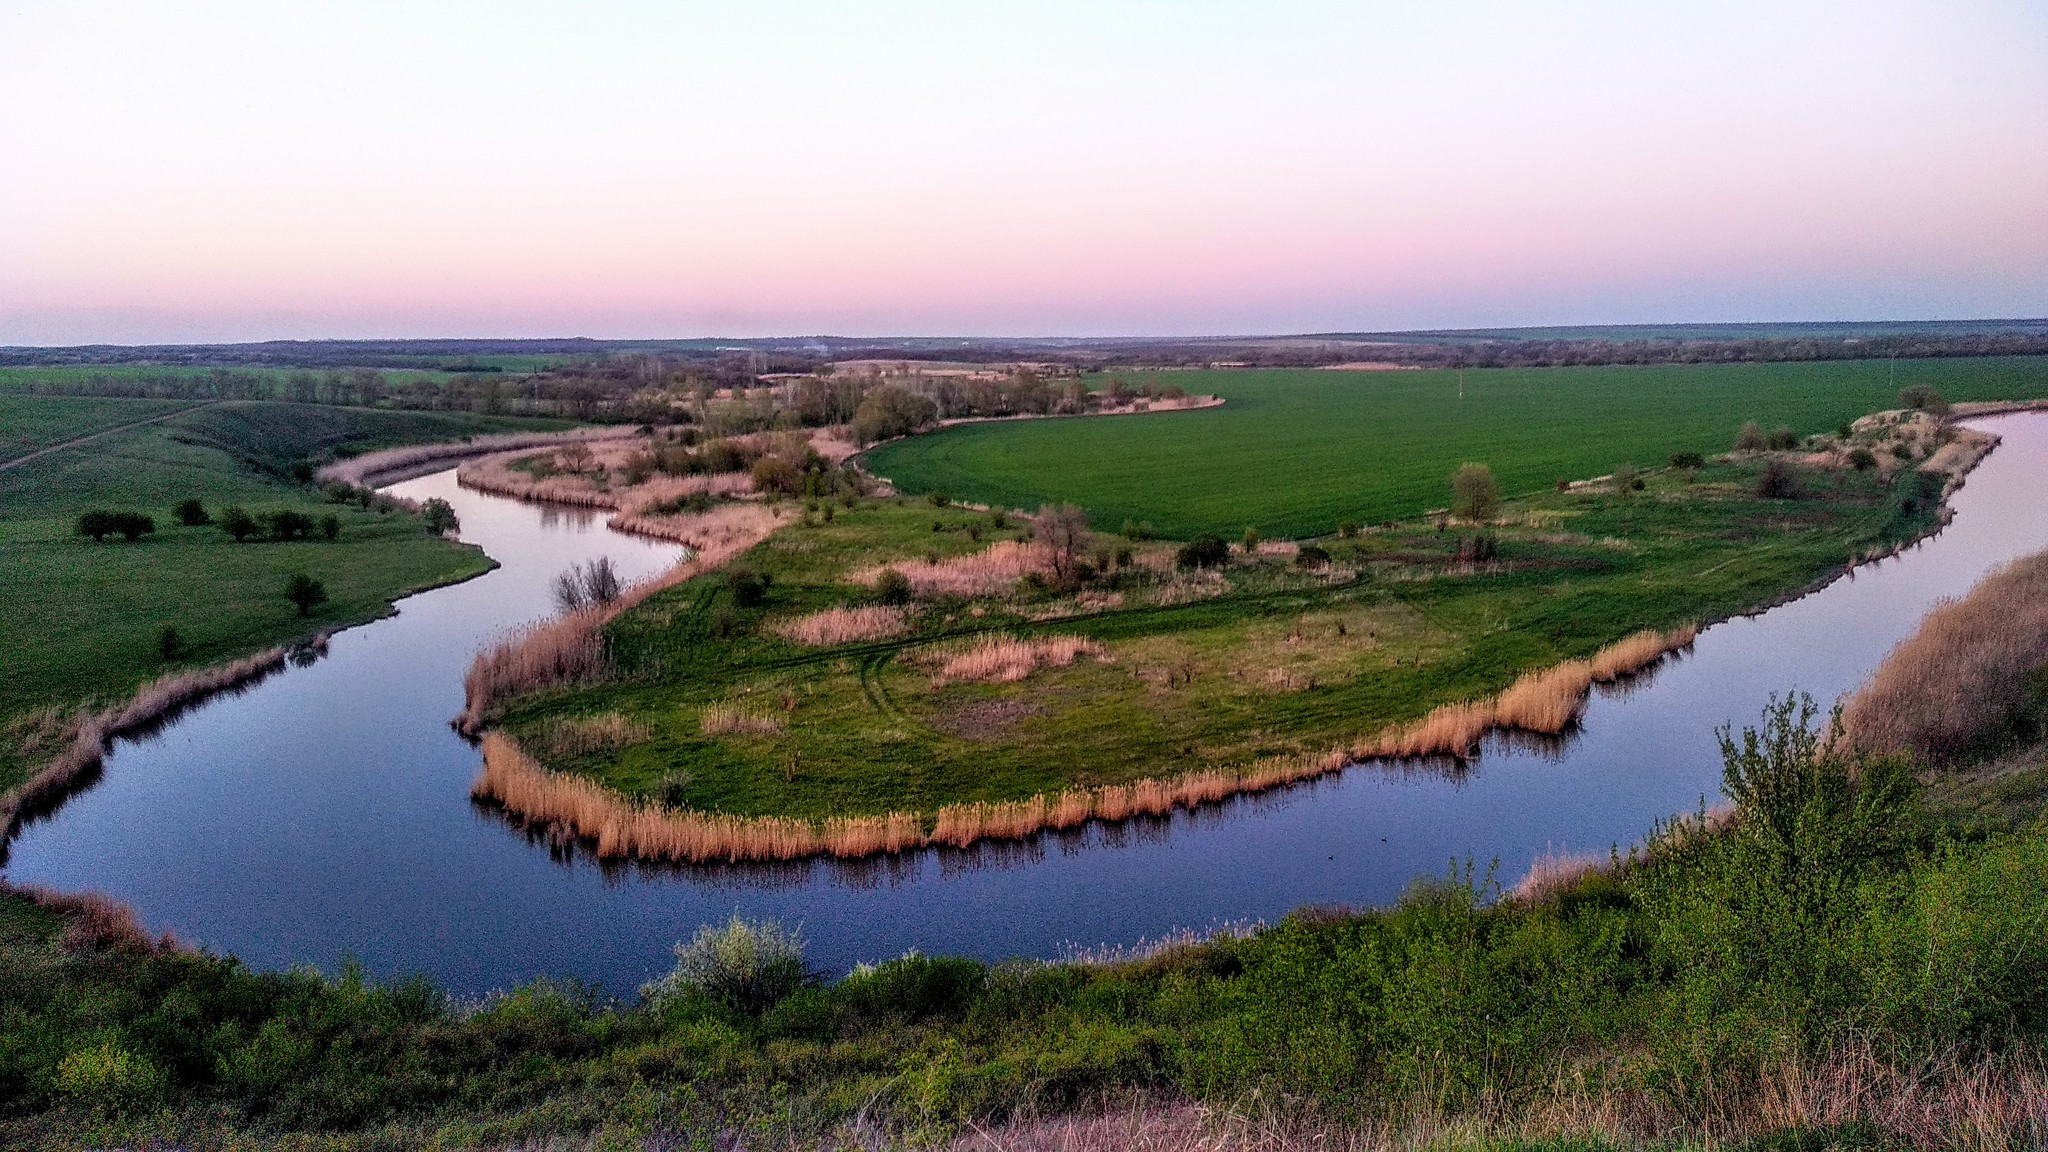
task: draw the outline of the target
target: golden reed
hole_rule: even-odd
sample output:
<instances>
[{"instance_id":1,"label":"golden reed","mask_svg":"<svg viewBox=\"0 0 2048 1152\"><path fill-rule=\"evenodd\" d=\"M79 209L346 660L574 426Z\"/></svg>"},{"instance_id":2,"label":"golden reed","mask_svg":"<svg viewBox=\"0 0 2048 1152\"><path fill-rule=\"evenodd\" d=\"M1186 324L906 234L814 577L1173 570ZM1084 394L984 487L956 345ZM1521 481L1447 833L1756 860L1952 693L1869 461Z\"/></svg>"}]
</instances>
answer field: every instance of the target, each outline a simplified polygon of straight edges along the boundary
<instances>
[{"instance_id":1,"label":"golden reed","mask_svg":"<svg viewBox=\"0 0 2048 1152\"><path fill-rule=\"evenodd\" d=\"M1698 630L1689 626L1669 633L1643 632L1603 649L1589 661L1573 661L1526 675L1493 700L1445 705L1417 722L1348 749L1261 759L1243 771L1213 769L1019 800L948 805L935 812L928 833L922 815L908 813L828 820L821 825L793 818L725 816L636 804L586 777L547 772L504 733L490 732L483 739L484 765L471 790L474 798L499 806L528 825L558 828L594 844L600 858L635 858L683 862L784 860L820 854L855 857L940 845L964 848L984 839L1023 839L1043 831L1073 828L1093 818L1112 822L1138 816L1158 816L1335 772L1362 759L1468 754L1488 728L1517 727L1548 734L1560 733L1579 713L1593 684L1631 675L1692 642Z\"/></svg>"}]
</instances>

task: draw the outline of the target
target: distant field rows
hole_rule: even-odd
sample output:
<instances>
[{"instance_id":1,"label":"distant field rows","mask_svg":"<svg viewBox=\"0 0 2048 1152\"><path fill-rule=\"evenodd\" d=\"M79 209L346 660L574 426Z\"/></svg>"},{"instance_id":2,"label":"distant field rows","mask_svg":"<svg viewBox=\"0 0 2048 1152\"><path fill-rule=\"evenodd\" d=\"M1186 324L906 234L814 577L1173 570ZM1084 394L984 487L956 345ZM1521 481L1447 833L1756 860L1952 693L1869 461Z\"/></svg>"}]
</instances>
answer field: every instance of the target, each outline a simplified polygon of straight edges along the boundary
<instances>
[{"instance_id":1,"label":"distant field rows","mask_svg":"<svg viewBox=\"0 0 2048 1152\"><path fill-rule=\"evenodd\" d=\"M906 490L1024 509L1059 499L1086 507L1097 527L1114 530L1127 520L1148 521L1171 538L1211 531L1233 536L1250 526L1271 537L1326 535L1346 518L1368 523L1413 515L1448 502L1447 476L1463 461L1487 462L1510 493L1535 491L1561 479L1606 474L1621 464L1659 465L1678 451L1723 452L1746 419L1810 434L1895 403L1899 388L1929 384L1951 400L2048 397L2048 357L2000 358L1681 366L1475 370L1455 371L1344 372L1308 370L1118 373L1130 383L1171 383L1228 399L1220 409L1168 414L969 425L884 446L869 454L869 467Z\"/></svg>"}]
</instances>

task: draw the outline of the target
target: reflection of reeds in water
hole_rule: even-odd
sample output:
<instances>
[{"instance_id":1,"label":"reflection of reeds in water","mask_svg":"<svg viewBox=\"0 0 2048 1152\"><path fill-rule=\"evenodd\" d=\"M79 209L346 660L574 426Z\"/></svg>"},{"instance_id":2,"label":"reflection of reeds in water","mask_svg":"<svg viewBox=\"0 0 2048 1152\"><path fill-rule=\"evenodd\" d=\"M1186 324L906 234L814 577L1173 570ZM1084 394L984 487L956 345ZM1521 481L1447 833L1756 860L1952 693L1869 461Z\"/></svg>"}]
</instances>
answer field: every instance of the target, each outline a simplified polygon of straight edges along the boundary
<instances>
[{"instance_id":1,"label":"reflection of reeds in water","mask_svg":"<svg viewBox=\"0 0 2048 1152\"><path fill-rule=\"evenodd\" d=\"M1445 705L1412 723L1355 746L1351 751L1357 759L1469 754L1487 732L1502 728L1542 734L1559 734L1577 719L1594 684L1616 681L1646 669L1667 654L1693 643L1698 629L1688 626L1666 633L1643 631L1600 650L1589 660L1568 662L1525 674L1504 692L1490 699Z\"/></svg>"},{"instance_id":2,"label":"reflection of reeds in water","mask_svg":"<svg viewBox=\"0 0 2048 1152\"><path fill-rule=\"evenodd\" d=\"M58 753L31 773L26 782L0 798L0 832L11 833L24 815L52 804L100 765L114 737L141 732L175 717L180 711L209 696L245 686L284 667L292 650L276 648L223 665L167 674L137 690L128 700L103 710L86 712L64 727ZM310 651L325 650L324 635L307 646Z\"/></svg>"},{"instance_id":3,"label":"reflection of reeds in water","mask_svg":"<svg viewBox=\"0 0 2048 1152\"><path fill-rule=\"evenodd\" d=\"M1408 726L1354 748L1263 758L1242 771L1215 769L1015 800L948 805L933 814L929 832L917 814L835 819L816 825L799 819L723 816L634 804L587 778L547 773L507 737L493 732L484 739L485 765L471 791L474 798L498 804L530 824L568 829L603 858L639 858L685 862L787 860L815 854L854 857L934 846L962 849L988 841L1013 841L1079 827L1088 822L1158 818L1332 773L1361 758L1464 755L1492 728L1515 727L1541 732L1560 732L1574 720L1596 678L1628 676L1694 639L1693 628L1642 634L1584 660L1528 674L1493 700L1449 705Z\"/></svg>"}]
</instances>

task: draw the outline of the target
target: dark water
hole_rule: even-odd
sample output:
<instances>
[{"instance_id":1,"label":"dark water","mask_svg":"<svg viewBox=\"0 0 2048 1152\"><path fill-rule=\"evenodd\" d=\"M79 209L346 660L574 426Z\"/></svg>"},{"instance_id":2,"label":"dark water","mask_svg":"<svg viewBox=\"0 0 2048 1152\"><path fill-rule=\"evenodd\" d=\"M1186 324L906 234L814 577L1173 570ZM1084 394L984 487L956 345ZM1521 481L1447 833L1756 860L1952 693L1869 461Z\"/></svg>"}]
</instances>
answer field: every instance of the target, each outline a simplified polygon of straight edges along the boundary
<instances>
[{"instance_id":1,"label":"dark water","mask_svg":"<svg viewBox=\"0 0 2048 1152\"><path fill-rule=\"evenodd\" d=\"M1935 539L1801 601L1707 630L1693 651L1623 698L1595 697L1580 736L1560 754L1491 743L1466 774L1364 767L1307 785L1156 821L874 862L692 869L602 869L584 857L562 860L466 800L479 756L448 729L469 655L495 631L546 612L546 582L570 561L608 554L631 576L657 571L676 551L611 533L592 516L556 513L456 489L448 473L399 485L407 495L442 495L457 506L464 532L504 565L484 578L404 600L401 616L336 636L330 657L198 710L157 736L120 744L100 782L21 834L4 869L13 880L105 892L133 906L148 926L265 967L359 961L379 976L422 971L456 992L475 993L545 975L574 975L625 992L665 967L671 942L736 911L802 924L814 962L830 972L911 949L991 958L1053 956L1072 945L1126 944L1176 931L1279 916L1304 903L1385 903L1417 875L1442 875L1452 859L1498 860L1508 882L1545 851L1599 852L1639 840L1653 819L1693 810L1719 786L1713 729L1755 720L1770 692L1799 688L1826 702L1857 685L1939 597L1962 594L1992 565L2048 546L2048 413L1981 420L2006 438L1956 498L1957 521Z\"/></svg>"}]
</instances>

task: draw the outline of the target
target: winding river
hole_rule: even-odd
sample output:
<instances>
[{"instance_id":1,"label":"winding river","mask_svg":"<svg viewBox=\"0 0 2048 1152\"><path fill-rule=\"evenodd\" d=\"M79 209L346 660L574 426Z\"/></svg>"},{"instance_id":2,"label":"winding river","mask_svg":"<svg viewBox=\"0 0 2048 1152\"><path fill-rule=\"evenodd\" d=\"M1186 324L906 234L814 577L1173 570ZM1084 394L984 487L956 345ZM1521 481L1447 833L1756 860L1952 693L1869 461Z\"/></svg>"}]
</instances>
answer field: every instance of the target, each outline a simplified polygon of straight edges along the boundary
<instances>
[{"instance_id":1,"label":"winding river","mask_svg":"<svg viewBox=\"0 0 2048 1152\"><path fill-rule=\"evenodd\" d=\"M1299 905L1386 903L1416 876L1442 875L1453 860L1497 861L1509 882L1545 851L1601 852L1639 840L1656 818L1692 811L1718 791L1717 726L1755 721L1770 692L1799 688L1827 702L1857 685L1938 599L1963 593L1992 565L2048 546L2048 414L2016 414L1971 422L2005 438L1955 497L1955 523L1936 537L1803 599L1704 631L1693 650L1624 694L1596 696L1575 739L1547 750L1493 738L1465 773L1361 766L1316 782L1151 821L873 861L686 868L609 867L529 838L466 797L479 754L450 730L469 656L493 635L548 611L548 581L571 562L607 555L632 579L673 563L678 549L610 532L595 513L550 510L459 489L449 471L393 486L403 496L447 498L462 517L462 533L500 563L484 577L404 599L397 616L336 635L327 656L206 704L154 735L119 742L98 782L21 831L3 867L13 881L104 892L132 906L147 927L263 967L360 965L375 977L421 973L469 997L541 976L572 976L623 993L666 967L671 943L735 912L802 925L815 966L830 974L912 949L987 958L1042 957L1280 916Z\"/></svg>"}]
</instances>

